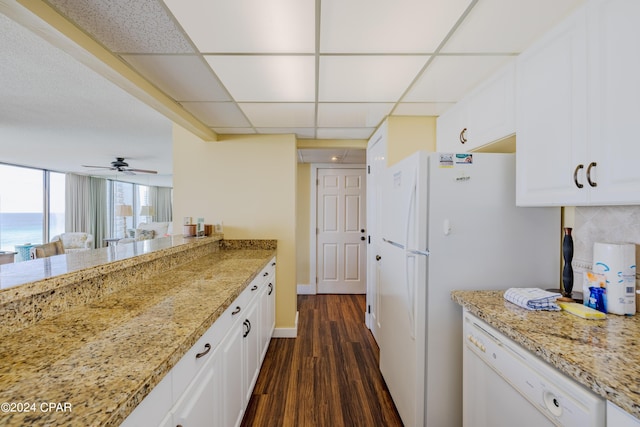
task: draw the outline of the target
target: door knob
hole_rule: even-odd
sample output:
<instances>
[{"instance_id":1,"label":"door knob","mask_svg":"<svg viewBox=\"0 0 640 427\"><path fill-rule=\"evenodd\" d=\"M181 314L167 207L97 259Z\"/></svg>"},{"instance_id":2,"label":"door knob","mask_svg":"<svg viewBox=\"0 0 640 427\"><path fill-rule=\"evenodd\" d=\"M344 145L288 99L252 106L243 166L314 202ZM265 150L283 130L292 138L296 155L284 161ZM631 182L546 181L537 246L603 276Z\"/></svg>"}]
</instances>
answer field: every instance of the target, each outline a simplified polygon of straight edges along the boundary
<instances>
[{"instance_id":1,"label":"door knob","mask_svg":"<svg viewBox=\"0 0 640 427\"><path fill-rule=\"evenodd\" d=\"M367 239L363 236L361 236L361 240L363 241Z\"/></svg>"},{"instance_id":2,"label":"door knob","mask_svg":"<svg viewBox=\"0 0 640 427\"><path fill-rule=\"evenodd\" d=\"M365 233L365 229L361 229L361 233Z\"/></svg>"},{"instance_id":3,"label":"door knob","mask_svg":"<svg viewBox=\"0 0 640 427\"><path fill-rule=\"evenodd\" d=\"M382 258L381 257L380 255L376 255L375 257L376 261L378 261Z\"/></svg>"}]
</instances>

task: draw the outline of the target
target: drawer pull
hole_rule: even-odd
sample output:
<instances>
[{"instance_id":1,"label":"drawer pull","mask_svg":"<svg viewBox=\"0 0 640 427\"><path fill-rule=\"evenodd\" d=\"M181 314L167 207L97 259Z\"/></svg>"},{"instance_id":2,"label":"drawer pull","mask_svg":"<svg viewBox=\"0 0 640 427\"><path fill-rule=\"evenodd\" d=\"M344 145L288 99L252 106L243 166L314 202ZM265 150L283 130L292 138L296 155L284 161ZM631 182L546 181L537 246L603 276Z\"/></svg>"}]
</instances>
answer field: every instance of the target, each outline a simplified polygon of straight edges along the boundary
<instances>
[{"instance_id":1,"label":"drawer pull","mask_svg":"<svg viewBox=\"0 0 640 427\"><path fill-rule=\"evenodd\" d=\"M276 265L276 262L273 262L271 265L272 267Z\"/></svg>"},{"instance_id":2,"label":"drawer pull","mask_svg":"<svg viewBox=\"0 0 640 427\"><path fill-rule=\"evenodd\" d=\"M243 324L246 328L244 334L243 333L243 338L246 338L249 334L251 330L251 324L249 320L247 318L243 323Z\"/></svg>"},{"instance_id":3,"label":"drawer pull","mask_svg":"<svg viewBox=\"0 0 640 427\"><path fill-rule=\"evenodd\" d=\"M258 287L259 286L255 285L251 288L251 291L254 291L258 289Z\"/></svg>"},{"instance_id":4,"label":"drawer pull","mask_svg":"<svg viewBox=\"0 0 640 427\"><path fill-rule=\"evenodd\" d=\"M269 275L268 271L267 273L266 271L263 275L263 277L265 277Z\"/></svg>"},{"instance_id":5,"label":"drawer pull","mask_svg":"<svg viewBox=\"0 0 640 427\"><path fill-rule=\"evenodd\" d=\"M578 174L580 170L584 168L584 164L580 164L575 168L573 176L574 182L578 189L579 188L583 188L583 184L579 183L578 180Z\"/></svg>"},{"instance_id":6,"label":"drawer pull","mask_svg":"<svg viewBox=\"0 0 640 427\"><path fill-rule=\"evenodd\" d=\"M595 162L591 162L588 167L587 170L586 176L588 184L592 187L596 187L597 186L597 182L591 180L591 172L592 168L597 166L597 163Z\"/></svg>"},{"instance_id":7,"label":"drawer pull","mask_svg":"<svg viewBox=\"0 0 640 427\"><path fill-rule=\"evenodd\" d=\"M240 306L237 306L232 312L231 314L234 315L239 314L241 310Z\"/></svg>"},{"instance_id":8,"label":"drawer pull","mask_svg":"<svg viewBox=\"0 0 640 427\"><path fill-rule=\"evenodd\" d=\"M205 347L205 350L203 352L199 353L196 354L196 359L198 359L208 354L211 349L211 345L208 343L206 343L204 347Z\"/></svg>"},{"instance_id":9,"label":"drawer pull","mask_svg":"<svg viewBox=\"0 0 640 427\"><path fill-rule=\"evenodd\" d=\"M466 135L467 129L468 128L465 128L460 132L459 139L462 144L465 144L467 141Z\"/></svg>"},{"instance_id":10,"label":"drawer pull","mask_svg":"<svg viewBox=\"0 0 640 427\"><path fill-rule=\"evenodd\" d=\"M268 284L269 290L268 295L271 295L273 291L273 284L271 283Z\"/></svg>"}]
</instances>

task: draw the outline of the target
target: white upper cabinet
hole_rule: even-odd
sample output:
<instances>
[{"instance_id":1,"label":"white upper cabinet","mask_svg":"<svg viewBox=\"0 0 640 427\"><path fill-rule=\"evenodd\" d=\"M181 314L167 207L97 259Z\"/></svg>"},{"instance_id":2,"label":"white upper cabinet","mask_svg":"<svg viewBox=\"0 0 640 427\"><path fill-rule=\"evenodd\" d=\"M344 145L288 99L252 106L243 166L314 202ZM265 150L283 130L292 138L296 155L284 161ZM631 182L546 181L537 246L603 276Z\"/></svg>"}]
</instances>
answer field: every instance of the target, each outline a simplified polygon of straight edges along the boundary
<instances>
[{"instance_id":1,"label":"white upper cabinet","mask_svg":"<svg viewBox=\"0 0 640 427\"><path fill-rule=\"evenodd\" d=\"M519 206L633 204L640 202L640 168L635 167L635 159L640 153L640 145L630 142L633 135L633 118L640 114L640 84L637 77L640 70L637 42L640 38L640 29L632 23L640 14L640 2L632 0L591 0L534 45L519 56L517 63L517 202Z\"/></svg>"},{"instance_id":2,"label":"white upper cabinet","mask_svg":"<svg viewBox=\"0 0 640 427\"><path fill-rule=\"evenodd\" d=\"M512 135L515 131L515 60L510 62L454 106L437 119L437 151L466 152Z\"/></svg>"},{"instance_id":3,"label":"white upper cabinet","mask_svg":"<svg viewBox=\"0 0 640 427\"><path fill-rule=\"evenodd\" d=\"M592 167L592 180L598 185L591 189L590 204L640 204L640 168L637 163L640 158L640 144L638 140L638 126L640 115L640 26L638 22L640 15L640 0L599 0L592 2L588 16L588 37L589 105L589 128L590 155L586 162L596 162L598 166Z\"/></svg>"}]
</instances>

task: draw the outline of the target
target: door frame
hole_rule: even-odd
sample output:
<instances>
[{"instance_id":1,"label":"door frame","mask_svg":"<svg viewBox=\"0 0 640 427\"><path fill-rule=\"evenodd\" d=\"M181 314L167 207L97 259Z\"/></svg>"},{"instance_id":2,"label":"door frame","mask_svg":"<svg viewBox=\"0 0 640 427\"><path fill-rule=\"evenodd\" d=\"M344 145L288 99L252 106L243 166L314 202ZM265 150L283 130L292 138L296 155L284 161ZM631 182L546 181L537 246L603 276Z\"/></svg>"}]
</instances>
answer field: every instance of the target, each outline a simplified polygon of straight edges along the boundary
<instances>
[{"instance_id":1,"label":"door frame","mask_svg":"<svg viewBox=\"0 0 640 427\"><path fill-rule=\"evenodd\" d=\"M317 225L317 191L318 169L361 169L366 170L366 164L349 164L311 163L310 186L310 218L309 243L310 247L309 254L309 270L310 268L309 286L302 286L298 285L298 294L306 294L313 295L317 294L317 237L316 233ZM366 217L366 205L365 207L365 219Z\"/></svg>"}]
</instances>

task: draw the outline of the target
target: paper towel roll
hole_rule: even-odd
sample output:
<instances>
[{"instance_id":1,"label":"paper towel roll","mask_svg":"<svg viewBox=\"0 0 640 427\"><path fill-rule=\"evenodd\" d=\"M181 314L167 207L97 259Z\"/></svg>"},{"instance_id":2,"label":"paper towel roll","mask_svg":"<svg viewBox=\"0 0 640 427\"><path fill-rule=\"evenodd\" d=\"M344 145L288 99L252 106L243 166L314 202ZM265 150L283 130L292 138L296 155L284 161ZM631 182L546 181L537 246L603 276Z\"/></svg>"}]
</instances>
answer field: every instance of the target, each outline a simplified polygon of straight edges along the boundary
<instances>
[{"instance_id":1,"label":"paper towel roll","mask_svg":"<svg viewBox=\"0 0 640 427\"><path fill-rule=\"evenodd\" d=\"M635 312L635 275L636 271L635 252L635 244L607 243L594 243L593 268L593 272L604 274L606 278L607 312L622 315L633 315Z\"/></svg>"}]
</instances>

